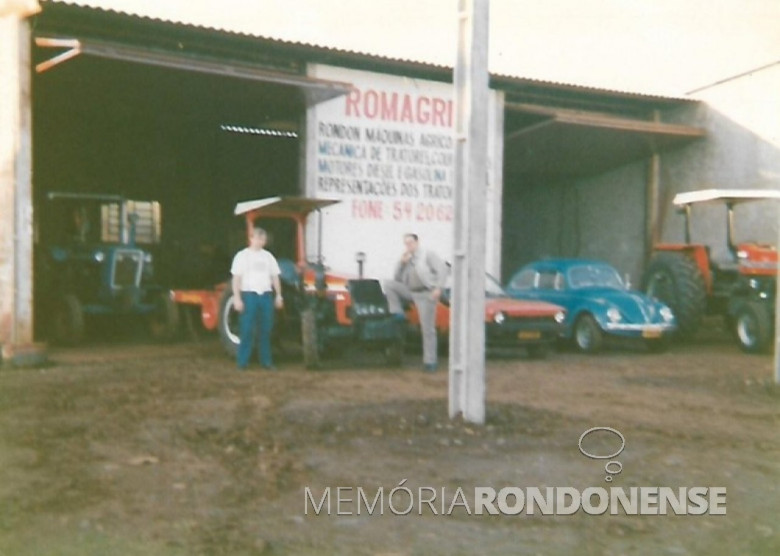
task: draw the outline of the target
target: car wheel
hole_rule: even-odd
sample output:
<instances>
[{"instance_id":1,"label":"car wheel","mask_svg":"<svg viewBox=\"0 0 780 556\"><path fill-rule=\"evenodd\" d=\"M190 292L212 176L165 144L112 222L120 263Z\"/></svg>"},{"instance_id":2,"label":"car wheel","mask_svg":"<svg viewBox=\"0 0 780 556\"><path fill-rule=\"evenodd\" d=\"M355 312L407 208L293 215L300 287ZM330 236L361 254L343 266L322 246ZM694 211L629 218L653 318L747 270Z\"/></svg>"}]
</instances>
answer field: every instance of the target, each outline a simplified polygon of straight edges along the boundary
<instances>
[{"instance_id":1,"label":"car wheel","mask_svg":"<svg viewBox=\"0 0 780 556\"><path fill-rule=\"evenodd\" d=\"M736 338L742 350L748 353L763 353L769 351L773 339L771 315L769 310L762 304L754 302L746 302L737 311L734 319Z\"/></svg>"},{"instance_id":2,"label":"car wheel","mask_svg":"<svg viewBox=\"0 0 780 556\"><path fill-rule=\"evenodd\" d=\"M239 328L240 314L233 306L233 294L232 289L228 286L224 290L220 299L217 328L222 345L229 356L235 358L237 355L240 342Z\"/></svg>"},{"instance_id":3,"label":"car wheel","mask_svg":"<svg viewBox=\"0 0 780 556\"><path fill-rule=\"evenodd\" d=\"M603 348L603 333L597 321L589 314L584 314L576 321L574 329L574 341L577 348L584 353L597 353Z\"/></svg>"}]
</instances>

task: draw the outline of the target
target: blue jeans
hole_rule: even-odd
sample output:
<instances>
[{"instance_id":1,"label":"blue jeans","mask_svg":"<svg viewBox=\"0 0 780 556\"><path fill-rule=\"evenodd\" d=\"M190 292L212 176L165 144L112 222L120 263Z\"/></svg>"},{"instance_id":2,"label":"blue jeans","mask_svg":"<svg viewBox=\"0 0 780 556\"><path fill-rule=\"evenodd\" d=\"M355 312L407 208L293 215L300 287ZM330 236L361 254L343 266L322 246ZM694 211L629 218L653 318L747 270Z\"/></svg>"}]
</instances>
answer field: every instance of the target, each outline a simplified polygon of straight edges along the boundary
<instances>
[{"instance_id":1,"label":"blue jeans","mask_svg":"<svg viewBox=\"0 0 780 556\"><path fill-rule=\"evenodd\" d=\"M259 337L259 357L261 365L268 367L272 365L271 346L271 333L273 325L274 311L274 302L271 292L260 294L253 292L241 291L241 298L244 305L244 309L240 316L240 342L237 359L238 367L243 368L247 366L251 356L256 335Z\"/></svg>"}]
</instances>

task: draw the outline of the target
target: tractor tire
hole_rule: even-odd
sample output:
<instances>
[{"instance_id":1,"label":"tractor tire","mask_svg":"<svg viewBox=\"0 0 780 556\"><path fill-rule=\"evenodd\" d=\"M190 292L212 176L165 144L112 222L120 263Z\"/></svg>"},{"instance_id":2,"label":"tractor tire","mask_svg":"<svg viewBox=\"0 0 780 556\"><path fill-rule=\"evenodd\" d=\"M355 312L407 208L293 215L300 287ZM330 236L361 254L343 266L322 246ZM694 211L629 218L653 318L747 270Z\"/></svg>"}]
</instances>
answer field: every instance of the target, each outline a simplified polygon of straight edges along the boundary
<instances>
[{"instance_id":1,"label":"tractor tire","mask_svg":"<svg viewBox=\"0 0 780 556\"><path fill-rule=\"evenodd\" d=\"M82 304L76 296L71 294L66 294L58 299L55 304L51 323L51 330L52 342L59 345L73 346L82 342L84 338L85 322Z\"/></svg>"},{"instance_id":2,"label":"tractor tire","mask_svg":"<svg viewBox=\"0 0 780 556\"><path fill-rule=\"evenodd\" d=\"M155 311L149 316L148 323L148 329L152 338L157 341L165 342L173 340L176 336L179 326L179 308L167 292L160 292L155 298Z\"/></svg>"},{"instance_id":3,"label":"tractor tire","mask_svg":"<svg viewBox=\"0 0 780 556\"><path fill-rule=\"evenodd\" d=\"M697 332L706 309L707 301L705 282L700 270L692 259L683 253L671 252L658 252L652 258L643 279L643 289L648 295L657 299L669 306L674 314L678 325L677 333L679 337L687 339L692 338Z\"/></svg>"},{"instance_id":4,"label":"tractor tire","mask_svg":"<svg viewBox=\"0 0 780 556\"><path fill-rule=\"evenodd\" d=\"M753 354L769 352L773 343L772 318L771 312L766 305L756 302L744 302L736 312L734 322L736 339L744 352Z\"/></svg>"},{"instance_id":5,"label":"tractor tire","mask_svg":"<svg viewBox=\"0 0 780 556\"><path fill-rule=\"evenodd\" d=\"M240 315L233 306L233 294L232 289L228 286L224 290L220 298L217 327L220 340L226 352L230 357L235 358L237 355L240 342L239 329L239 319Z\"/></svg>"},{"instance_id":6,"label":"tractor tire","mask_svg":"<svg viewBox=\"0 0 780 556\"><path fill-rule=\"evenodd\" d=\"M577 320L574 326L573 337L575 346L582 352L592 354L598 353L603 348L604 338L604 334L600 326L593 316L589 314L583 314Z\"/></svg>"},{"instance_id":7,"label":"tractor tire","mask_svg":"<svg viewBox=\"0 0 780 556\"><path fill-rule=\"evenodd\" d=\"M316 319L316 315L313 309L308 308L301 311L301 337L304 366L309 369L315 369L320 367L321 361L321 354L319 334Z\"/></svg>"}]
</instances>

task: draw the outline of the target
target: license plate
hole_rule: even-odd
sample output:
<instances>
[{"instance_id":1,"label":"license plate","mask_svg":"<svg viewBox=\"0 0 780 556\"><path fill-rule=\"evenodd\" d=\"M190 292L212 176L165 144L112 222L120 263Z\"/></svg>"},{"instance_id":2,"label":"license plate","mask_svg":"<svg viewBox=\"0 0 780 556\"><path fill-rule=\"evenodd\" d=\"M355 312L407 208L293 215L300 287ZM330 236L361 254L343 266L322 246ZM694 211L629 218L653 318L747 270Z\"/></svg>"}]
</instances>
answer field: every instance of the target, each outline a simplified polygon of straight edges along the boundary
<instances>
[{"instance_id":1,"label":"license plate","mask_svg":"<svg viewBox=\"0 0 780 556\"><path fill-rule=\"evenodd\" d=\"M537 331L520 331L517 335L518 339L523 340L536 340L541 338L541 332Z\"/></svg>"},{"instance_id":2,"label":"license plate","mask_svg":"<svg viewBox=\"0 0 780 556\"><path fill-rule=\"evenodd\" d=\"M663 333L659 330L645 330L642 334L643 338L654 339L660 338L662 334Z\"/></svg>"}]
</instances>

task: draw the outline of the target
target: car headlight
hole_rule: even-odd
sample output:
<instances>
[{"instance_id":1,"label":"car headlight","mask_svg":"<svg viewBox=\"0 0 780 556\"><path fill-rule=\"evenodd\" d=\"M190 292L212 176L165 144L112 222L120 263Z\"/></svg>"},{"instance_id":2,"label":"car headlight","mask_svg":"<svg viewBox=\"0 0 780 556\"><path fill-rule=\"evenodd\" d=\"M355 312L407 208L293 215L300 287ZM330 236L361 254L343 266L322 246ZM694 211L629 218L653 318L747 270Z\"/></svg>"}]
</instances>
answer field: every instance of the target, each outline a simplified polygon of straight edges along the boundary
<instances>
[{"instance_id":1,"label":"car headlight","mask_svg":"<svg viewBox=\"0 0 780 556\"><path fill-rule=\"evenodd\" d=\"M500 311L495 314L493 319L495 323L500 325L504 323L506 319L506 315L502 312Z\"/></svg>"},{"instance_id":2,"label":"car headlight","mask_svg":"<svg viewBox=\"0 0 780 556\"><path fill-rule=\"evenodd\" d=\"M105 257L105 254L101 251L96 251L93 255L95 261L99 263L104 261Z\"/></svg>"},{"instance_id":3,"label":"car headlight","mask_svg":"<svg viewBox=\"0 0 780 556\"><path fill-rule=\"evenodd\" d=\"M612 307L607 310L607 318L613 323L619 322L622 318L620 311L616 307Z\"/></svg>"},{"instance_id":4,"label":"car headlight","mask_svg":"<svg viewBox=\"0 0 780 556\"><path fill-rule=\"evenodd\" d=\"M559 311L554 315L554 319L556 323L560 324L564 322L565 318L565 312L561 311Z\"/></svg>"},{"instance_id":5,"label":"car headlight","mask_svg":"<svg viewBox=\"0 0 780 556\"><path fill-rule=\"evenodd\" d=\"M664 321L669 322L673 320L674 316L673 312L669 307L665 306L660 309L659 313L663 319Z\"/></svg>"}]
</instances>

